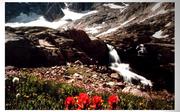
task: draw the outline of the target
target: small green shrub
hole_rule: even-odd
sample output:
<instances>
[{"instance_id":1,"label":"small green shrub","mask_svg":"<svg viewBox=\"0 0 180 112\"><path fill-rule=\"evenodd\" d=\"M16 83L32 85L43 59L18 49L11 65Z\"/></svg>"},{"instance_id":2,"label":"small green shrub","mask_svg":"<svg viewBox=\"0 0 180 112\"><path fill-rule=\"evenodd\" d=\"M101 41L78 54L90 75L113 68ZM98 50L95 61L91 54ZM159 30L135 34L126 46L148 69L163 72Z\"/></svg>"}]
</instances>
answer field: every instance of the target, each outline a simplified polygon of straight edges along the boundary
<instances>
[{"instance_id":1,"label":"small green shrub","mask_svg":"<svg viewBox=\"0 0 180 112\"><path fill-rule=\"evenodd\" d=\"M19 83L12 83L13 77L9 77L5 82L6 83L5 94L6 92L5 99L5 108L8 109L52 109L64 109L64 101L67 96L76 95L85 90L80 88L79 88L71 86L71 85L61 83L57 83L52 81L46 80L48 81L42 80L38 80L38 78L32 75L23 75L23 77L19 77Z\"/></svg>"}]
</instances>

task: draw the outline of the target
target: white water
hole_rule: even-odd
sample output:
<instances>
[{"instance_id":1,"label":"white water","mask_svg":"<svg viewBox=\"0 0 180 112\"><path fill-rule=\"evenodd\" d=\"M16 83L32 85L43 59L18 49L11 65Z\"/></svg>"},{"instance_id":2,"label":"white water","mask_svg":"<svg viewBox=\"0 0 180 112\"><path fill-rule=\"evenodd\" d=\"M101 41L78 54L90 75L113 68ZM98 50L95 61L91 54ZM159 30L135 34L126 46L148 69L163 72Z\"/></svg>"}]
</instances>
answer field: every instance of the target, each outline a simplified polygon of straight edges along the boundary
<instances>
[{"instance_id":1,"label":"white water","mask_svg":"<svg viewBox=\"0 0 180 112\"><path fill-rule=\"evenodd\" d=\"M114 48L114 47L108 44L107 43L108 50L109 48L109 53L110 57L114 59L115 61L116 62L112 62L109 68L115 71L120 75L123 77L124 81L129 82L131 83L132 81L132 79L140 81L144 86L152 86L152 84L150 80L148 80L144 77L137 74L129 70L129 64L123 63L120 62L120 58L118 54L117 53L117 52Z\"/></svg>"},{"instance_id":2,"label":"white water","mask_svg":"<svg viewBox=\"0 0 180 112\"><path fill-rule=\"evenodd\" d=\"M112 57L113 58L115 62L113 63L121 63L120 58L117 52L114 48L114 47L108 44L107 43L108 50L109 48L109 53L110 57Z\"/></svg>"},{"instance_id":3,"label":"white water","mask_svg":"<svg viewBox=\"0 0 180 112\"><path fill-rule=\"evenodd\" d=\"M98 12L96 11L90 11L86 13L80 13L74 12L70 10L67 8L64 9L62 9L62 10L65 15L64 17L56 21L52 22L47 21L42 15L38 15L34 13L32 13L28 15L22 13L18 16L15 18L11 20L11 22L5 24L5 26L17 27L26 26L39 26L53 28L55 29L69 22L68 21L68 20L72 20L72 21L82 18L84 16Z\"/></svg>"}]
</instances>

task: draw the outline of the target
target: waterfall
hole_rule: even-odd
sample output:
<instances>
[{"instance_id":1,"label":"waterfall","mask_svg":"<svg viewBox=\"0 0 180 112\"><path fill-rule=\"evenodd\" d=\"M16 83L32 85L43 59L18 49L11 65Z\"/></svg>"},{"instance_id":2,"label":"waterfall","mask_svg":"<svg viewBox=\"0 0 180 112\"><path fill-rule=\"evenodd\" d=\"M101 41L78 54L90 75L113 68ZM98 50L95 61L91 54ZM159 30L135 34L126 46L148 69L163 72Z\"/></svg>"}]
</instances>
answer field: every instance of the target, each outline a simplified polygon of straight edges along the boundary
<instances>
[{"instance_id":1,"label":"waterfall","mask_svg":"<svg viewBox=\"0 0 180 112\"><path fill-rule=\"evenodd\" d=\"M116 63L120 63L120 61L121 63L120 58L117 52L114 47L108 44L107 45L107 46L110 52L109 53L110 57L112 62Z\"/></svg>"},{"instance_id":2,"label":"waterfall","mask_svg":"<svg viewBox=\"0 0 180 112\"><path fill-rule=\"evenodd\" d=\"M139 81L145 86L152 86L152 85L151 81L146 79L146 78L135 73L129 70L130 66L129 68L129 64L123 63L121 63L120 58L117 52L113 46L108 44L107 45L107 46L109 50L110 61L110 65L109 68L115 71L120 75L123 77L124 81L132 83L132 79L135 80Z\"/></svg>"}]
</instances>

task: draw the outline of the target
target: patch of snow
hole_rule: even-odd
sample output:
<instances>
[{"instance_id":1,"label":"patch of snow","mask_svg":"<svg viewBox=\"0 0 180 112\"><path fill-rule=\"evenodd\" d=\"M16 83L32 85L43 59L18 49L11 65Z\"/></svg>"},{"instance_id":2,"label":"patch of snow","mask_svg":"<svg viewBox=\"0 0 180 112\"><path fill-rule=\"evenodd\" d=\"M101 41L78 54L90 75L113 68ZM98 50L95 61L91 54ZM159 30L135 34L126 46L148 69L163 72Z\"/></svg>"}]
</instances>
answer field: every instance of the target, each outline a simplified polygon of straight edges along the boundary
<instances>
[{"instance_id":1,"label":"patch of snow","mask_svg":"<svg viewBox=\"0 0 180 112\"><path fill-rule=\"evenodd\" d=\"M38 15L35 13L29 13L28 15L23 13L20 13L20 15L16 17L11 19L11 20L8 21L13 22L18 22L16 21L23 23L24 23L36 20L41 16L39 15Z\"/></svg>"},{"instance_id":2,"label":"patch of snow","mask_svg":"<svg viewBox=\"0 0 180 112\"><path fill-rule=\"evenodd\" d=\"M152 7L151 11L154 11L160 7L162 3L158 3L156 4Z\"/></svg>"},{"instance_id":3,"label":"patch of snow","mask_svg":"<svg viewBox=\"0 0 180 112\"><path fill-rule=\"evenodd\" d=\"M69 6L68 3L64 2L66 3L64 3L66 8L67 7Z\"/></svg>"},{"instance_id":4,"label":"patch of snow","mask_svg":"<svg viewBox=\"0 0 180 112\"><path fill-rule=\"evenodd\" d=\"M112 3L107 3L109 4L104 4L102 5L107 6L113 9L121 9L126 7L127 6L116 5Z\"/></svg>"},{"instance_id":5,"label":"patch of snow","mask_svg":"<svg viewBox=\"0 0 180 112\"><path fill-rule=\"evenodd\" d=\"M155 32L152 36L156 38L165 38L169 36L167 35L162 36L162 32L163 34L162 30L158 30L160 31Z\"/></svg>"},{"instance_id":6,"label":"patch of snow","mask_svg":"<svg viewBox=\"0 0 180 112\"><path fill-rule=\"evenodd\" d=\"M158 13L154 15L164 14L168 12L168 10L162 9L161 10L157 12Z\"/></svg>"},{"instance_id":7,"label":"patch of snow","mask_svg":"<svg viewBox=\"0 0 180 112\"><path fill-rule=\"evenodd\" d=\"M127 6L128 8L129 4L122 3L124 4L124 6L120 5L116 5L112 3L107 3L109 4L103 4L103 5L111 8L112 9L120 9L120 13L122 13L126 8Z\"/></svg>"},{"instance_id":8,"label":"patch of snow","mask_svg":"<svg viewBox=\"0 0 180 112\"><path fill-rule=\"evenodd\" d=\"M91 11L86 13L80 13L74 12L70 10L68 9L70 8L66 8L61 10L63 11L63 12L65 16L62 18L60 19L63 20L68 20L68 19L72 20L76 20L82 18L82 17L90 14L97 13L96 9L95 11Z\"/></svg>"},{"instance_id":9,"label":"patch of snow","mask_svg":"<svg viewBox=\"0 0 180 112\"><path fill-rule=\"evenodd\" d=\"M20 39L24 39L24 38L19 36L18 38L13 38L15 37L11 36L5 39L5 43L11 41L19 41Z\"/></svg>"},{"instance_id":10,"label":"patch of snow","mask_svg":"<svg viewBox=\"0 0 180 112\"><path fill-rule=\"evenodd\" d=\"M130 19L121 24L120 26L109 29L106 31L97 35L96 37L97 37L107 34L114 32L118 29L124 26L128 23L136 18L137 17L134 17Z\"/></svg>"},{"instance_id":11,"label":"patch of snow","mask_svg":"<svg viewBox=\"0 0 180 112\"><path fill-rule=\"evenodd\" d=\"M105 24L105 22L102 22L102 24Z\"/></svg>"},{"instance_id":12,"label":"patch of snow","mask_svg":"<svg viewBox=\"0 0 180 112\"><path fill-rule=\"evenodd\" d=\"M126 8L124 8L120 11L121 13L125 11Z\"/></svg>"},{"instance_id":13,"label":"patch of snow","mask_svg":"<svg viewBox=\"0 0 180 112\"><path fill-rule=\"evenodd\" d=\"M169 23L164 26L167 27L171 25L171 22L169 22Z\"/></svg>"},{"instance_id":14,"label":"patch of snow","mask_svg":"<svg viewBox=\"0 0 180 112\"><path fill-rule=\"evenodd\" d=\"M162 10L160 10L156 13L149 16L141 21L140 22L140 23L145 21L146 20L156 16L160 14L164 14L168 12L169 11L168 10L161 9ZM173 10L169 10L170 11L174 11Z\"/></svg>"},{"instance_id":15,"label":"patch of snow","mask_svg":"<svg viewBox=\"0 0 180 112\"><path fill-rule=\"evenodd\" d=\"M123 2L120 3L124 4L126 7L130 5Z\"/></svg>"},{"instance_id":16,"label":"patch of snow","mask_svg":"<svg viewBox=\"0 0 180 112\"><path fill-rule=\"evenodd\" d=\"M36 26L47 27L56 29L57 28L60 26L64 25L65 24L69 22L65 21L62 21L62 20L54 22L50 22L46 20L43 16L40 16L37 20L28 22L26 23L16 22L10 23L6 23L5 26L17 27L21 27L24 26L24 27L28 26L26 27L31 26Z\"/></svg>"},{"instance_id":17,"label":"patch of snow","mask_svg":"<svg viewBox=\"0 0 180 112\"><path fill-rule=\"evenodd\" d=\"M98 12L95 10L96 11L92 11L85 13L78 13L71 11L67 8L66 9L62 9L63 13L64 11L65 16L57 21L51 22L47 21L42 15L33 14L33 13L29 15L23 14L21 14L12 21L5 24L5 26L17 27L26 26L39 26L53 28L55 29L69 22L67 21L70 20L76 20L82 18L84 16Z\"/></svg>"},{"instance_id":18,"label":"patch of snow","mask_svg":"<svg viewBox=\"0 0 180 112\"><path fill-rule=\"evenodd\" d=\"M99 29L103 28L101 27L103 26L98 26L96 27L89 27L85 28L86 32L88 33L95 34L99 32Z\"/></svg>"},{"instance_id":19,"label":"patch of snow","mask_svg":"<svg viewBox=\"0 0 180 112\"><path fill-rule=\"evenodd\" d=\"M43 40L45 39L39 39L38 41L40 46L43 47L53 47L55 46L49 43L50 42Z\"/></svg>"},{"instance_id":20,"label":"patch of snow","mask_svg":"<svg viewBox=\"0 0 180 112\"><path fill-rule=\"evenodd\" d=\"M124 26L125 25L136 18L137 17L135 17L131 18L130 20L128 20L121 24L121 26Z\"/></svg>"},{"instance_id":21,"label":"patch of snow","mask_svg":"<svg viewBox=\"0 0 180 112\"><path fill-rule=\"evenodd\" d=\"M120 28L119 25L118 27L112 28L108 30L105 32L98 34L97 37L107 34L108 34L115 31Z\"/></svg>"}]
</instances>

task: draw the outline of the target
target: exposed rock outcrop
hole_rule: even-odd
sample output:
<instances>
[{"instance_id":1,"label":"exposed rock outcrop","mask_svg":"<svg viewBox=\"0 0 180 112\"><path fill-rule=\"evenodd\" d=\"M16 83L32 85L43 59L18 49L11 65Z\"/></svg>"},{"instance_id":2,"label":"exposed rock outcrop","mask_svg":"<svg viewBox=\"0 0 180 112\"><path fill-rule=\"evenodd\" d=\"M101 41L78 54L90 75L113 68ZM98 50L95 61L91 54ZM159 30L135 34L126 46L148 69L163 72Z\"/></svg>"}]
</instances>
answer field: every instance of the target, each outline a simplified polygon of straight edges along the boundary
<instances>
[{"instance_id":1,"label":"exposed rock outcrop","mask_svg":"<svg viewBox=\"0 0 180 112\"><path fill-rule=\"evenodd\" d=\"M67 31L61 32L60 31L42 27L22 27L16 28L6 27L6 65L23 66L44 66L59 65L64 64L67 62L74 62L79 59L82 63L87 64L92 64L96 62L96 59L99 63L104 64L105 60L107 60L108 54L108 50L105 43L103 41L99 40L95 40L91 41L87 34L84 32L85 31L72 29Z\"/></svg>"},{"instance_id":2,"label":"exposed rock outcrop","mask_svg":"<svg viewBox=\"0 0 180 112\"><path fill-rule=\"evenodd\" d=\"M72 11L79 12L83 12L88 11L94 9L94 5L98 3L89 3L91 2L87 3L82 3L78 2L80 3L66 3L68 8L72 10Z\"/></svg>"},{"instance_id":3,"label":"exposed rock outcrop","mask_svg":"<svg viewBox=\"0 0 180 112\"><path fill-rule=\"evenodd\" d=\"M59 19L63 17L64 15L63 10L62 12L61 8L63 4L54 4L53 3L49 4L49 5L46 12L45 11L44 16L46 19L47 20L51 22Z\"/></svg>"}]
</instances>

